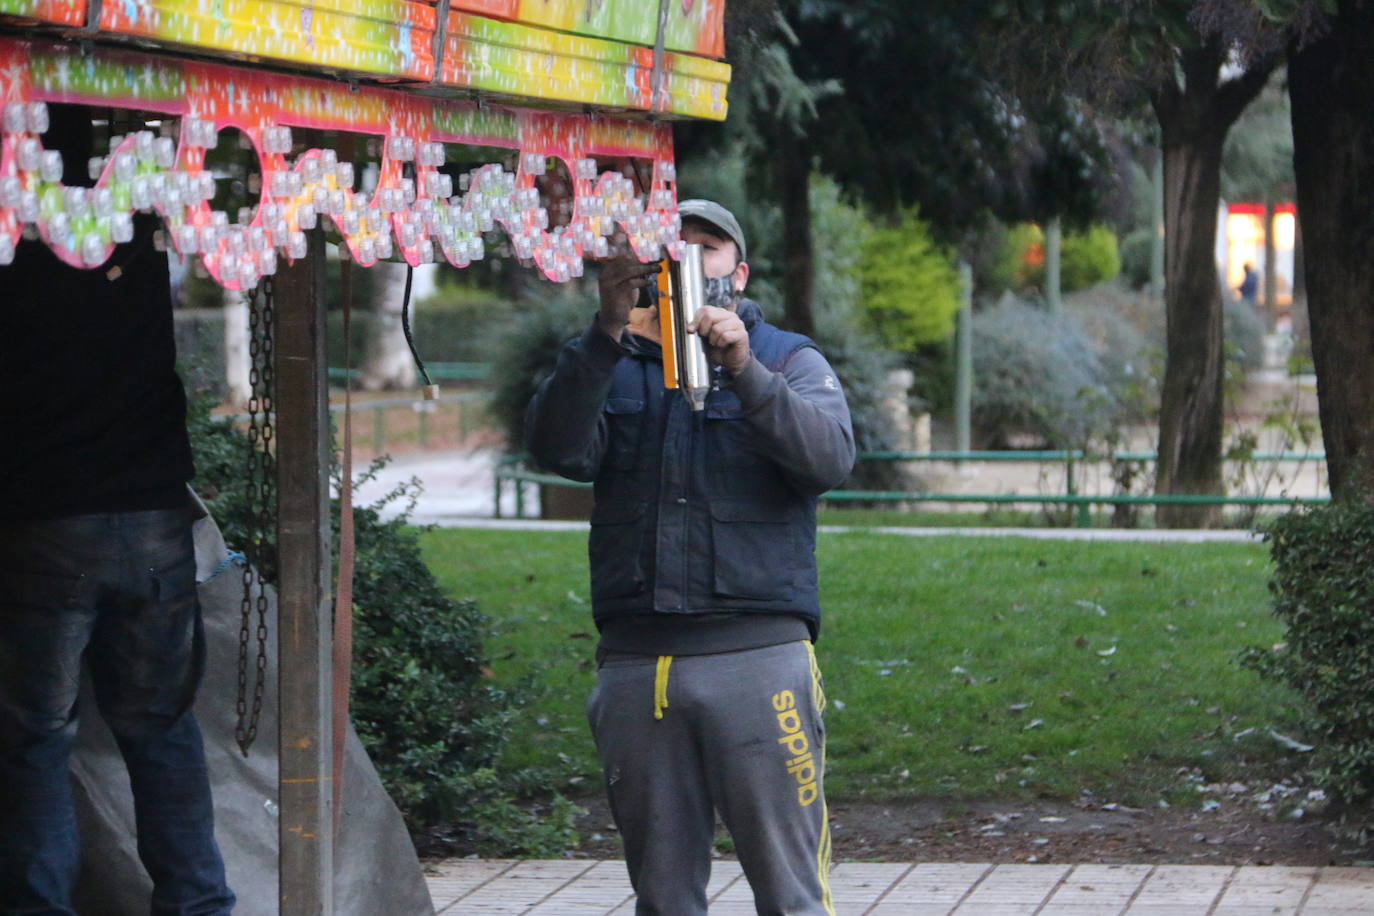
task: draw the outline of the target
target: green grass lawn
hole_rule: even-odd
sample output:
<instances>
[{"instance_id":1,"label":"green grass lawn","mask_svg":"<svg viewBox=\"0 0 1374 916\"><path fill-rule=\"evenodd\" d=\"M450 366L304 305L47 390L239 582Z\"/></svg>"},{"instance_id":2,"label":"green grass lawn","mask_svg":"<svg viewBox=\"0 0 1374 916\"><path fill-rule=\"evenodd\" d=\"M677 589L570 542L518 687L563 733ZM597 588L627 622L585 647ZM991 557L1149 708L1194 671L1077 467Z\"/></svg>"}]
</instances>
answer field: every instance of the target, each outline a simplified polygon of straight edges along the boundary
<instances>
[{"instance_id":1,"label":"green grass lawn","mask_svg":"<svg viewBox=\"0 0 1374 916\"><path fill-rule=\"evenodd\" d=\"M826 680L829 765L827 790L832 797L1072 798L1087 790L1103 801L1139 804L1200 800L1195 783L1286 775L1282 748L1268 733L1298 734L1292 694L1235 665L1235 655L1246 644L1269 645L1282 637L1268 609L1266 551L1262 545L1077 543L994 537L917 538L858 532L820 536L819 553L825 623L817 651ZM494 623L489 648L497 683L534 685L505 763L547 767L556 783L595 789L600 780L582 706L594 680L595 630L590 617L583 533L439 530L423 535L425 558L452 595L475 598Z\"/></svg>"}]
</instances>

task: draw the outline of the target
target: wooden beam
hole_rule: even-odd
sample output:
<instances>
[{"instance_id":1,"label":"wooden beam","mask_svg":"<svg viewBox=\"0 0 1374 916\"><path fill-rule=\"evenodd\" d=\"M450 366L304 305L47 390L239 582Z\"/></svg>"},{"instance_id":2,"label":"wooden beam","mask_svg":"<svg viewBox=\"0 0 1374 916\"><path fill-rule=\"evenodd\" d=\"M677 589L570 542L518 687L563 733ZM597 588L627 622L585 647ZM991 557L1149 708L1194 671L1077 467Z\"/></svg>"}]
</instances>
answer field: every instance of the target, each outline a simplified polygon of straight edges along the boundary
<instances>
[{"instance_id":1,"label":"wooden beam","mask_svg":"<svg viewBox=\"0 0 1374 916\"><path fill-rule=\"evenodd\" d=\"M324 243L321 231L309 232L308 255L291 265L283 264L274 280L274 352L278 493L279 721L280 911L283 916L327 916L332 913L333 833L330 747L331 648L330 525L328 484L329 438L327 378L325 358Z\"/></svg>"}]
</instances>

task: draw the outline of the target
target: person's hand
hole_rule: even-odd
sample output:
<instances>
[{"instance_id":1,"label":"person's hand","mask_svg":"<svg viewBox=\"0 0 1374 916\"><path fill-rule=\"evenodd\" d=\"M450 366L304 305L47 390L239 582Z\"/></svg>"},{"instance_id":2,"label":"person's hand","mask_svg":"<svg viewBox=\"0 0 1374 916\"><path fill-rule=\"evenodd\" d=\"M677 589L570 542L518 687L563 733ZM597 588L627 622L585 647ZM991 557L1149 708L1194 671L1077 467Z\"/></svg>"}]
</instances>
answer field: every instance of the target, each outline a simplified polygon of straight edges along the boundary
<instances>
[{"instance_id":1,"label":"person's hand","mask_svg":"<svg viewBox=\"0 0 1374 916\"><path fill-rule=\"evenodd\" d=\"M642 289L656 287L656 276L662 268L658 262L642 263L632 255L627 255L605 263L600 272L599 279L600 310L598 314L598 324L604 333L617 340L628 323L630 310L639 304Z\"/></svg>"},{"instance_id":2,"label":"person's hand","mask_svg":"<svg viewBox=\"0 0 1374 916\"><path fill-rule=\"evenodd\" d=\"M714 364L721 366L733 376L743 370L751 355L748 332L742 320L734 311L712 306L704 306L698 311L695 321L687 327L688 332L700 334L706 346L708 359Z\"/></svg>"}]
</instances>

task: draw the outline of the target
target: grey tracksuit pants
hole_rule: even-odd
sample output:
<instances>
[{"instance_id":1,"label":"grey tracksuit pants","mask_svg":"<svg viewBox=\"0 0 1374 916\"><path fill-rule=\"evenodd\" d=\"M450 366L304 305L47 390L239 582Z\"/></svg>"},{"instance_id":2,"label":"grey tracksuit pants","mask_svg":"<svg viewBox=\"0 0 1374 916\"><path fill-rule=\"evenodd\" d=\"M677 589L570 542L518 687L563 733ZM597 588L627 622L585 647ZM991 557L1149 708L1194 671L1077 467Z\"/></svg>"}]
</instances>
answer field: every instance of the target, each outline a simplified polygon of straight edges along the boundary
<instances>
[{"instance_id":1,"label":"grey tracksuit pants","mask_svg":"<svg viewBox=\"0 0 1374 916\"><path fill-rule=\"evenodd\" d=\"M716 810L729 830L760 915L834 916L829 889L830 842L822 784L824 765L823 690L810 642L793 642L757 649L708 655L654 657L612 653L603 658L587 712L603 766L612 813L622 837L639 916L696 916L707 913L706 888L709 876Z\"/></svg>"}]
</instances>

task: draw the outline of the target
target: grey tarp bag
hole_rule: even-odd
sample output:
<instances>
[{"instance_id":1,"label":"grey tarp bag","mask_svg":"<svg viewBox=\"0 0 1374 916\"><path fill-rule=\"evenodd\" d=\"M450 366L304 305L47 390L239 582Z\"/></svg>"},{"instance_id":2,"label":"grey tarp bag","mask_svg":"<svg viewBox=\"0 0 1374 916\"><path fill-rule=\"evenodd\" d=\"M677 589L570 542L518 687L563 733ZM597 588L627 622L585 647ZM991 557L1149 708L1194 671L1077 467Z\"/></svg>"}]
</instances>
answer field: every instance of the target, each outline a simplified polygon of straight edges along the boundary
<instances>
[{"instance_id":1,"label":"grey tarp bag","mask_svg":"<svg viewBox=\"0 0 1374 916\"><path fill-rule=\"evenodd\" d=\"M214 798L217 838L226 863L229 884L238 898L236 913L264 916L278 911L277 721L276 696L276 595L268 589L267 686L255 745L245 759L235 741L238 650L242 595L241 565L223 562L229 557L218 529L207 515L195 524L199 588L207 650L206 668L194 709L203 733ZM88 682L83 685L81 724L72 768L84 858L73 905L82 916L146 916L152 885L137 858L132 797L124 765L111 735L98 714ZM345 750L343 817L334 848L334 913L360 916L430 914L434 912L418 860L401 817L350 723Z\"/></svg>"}]
</instances>

